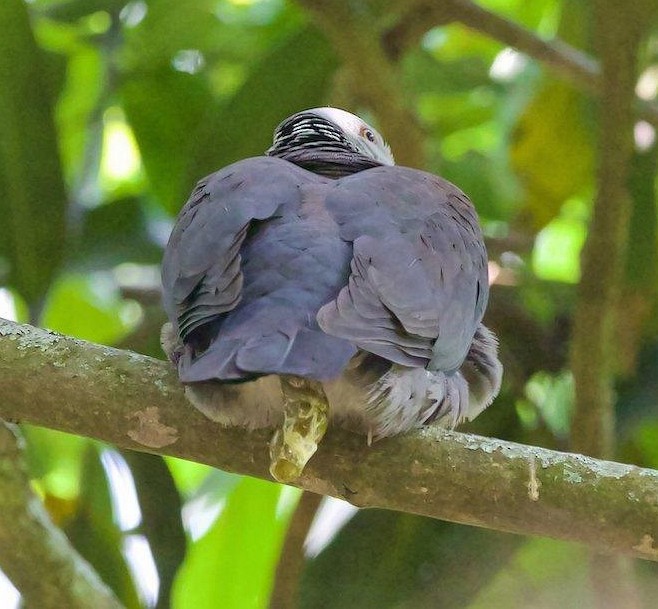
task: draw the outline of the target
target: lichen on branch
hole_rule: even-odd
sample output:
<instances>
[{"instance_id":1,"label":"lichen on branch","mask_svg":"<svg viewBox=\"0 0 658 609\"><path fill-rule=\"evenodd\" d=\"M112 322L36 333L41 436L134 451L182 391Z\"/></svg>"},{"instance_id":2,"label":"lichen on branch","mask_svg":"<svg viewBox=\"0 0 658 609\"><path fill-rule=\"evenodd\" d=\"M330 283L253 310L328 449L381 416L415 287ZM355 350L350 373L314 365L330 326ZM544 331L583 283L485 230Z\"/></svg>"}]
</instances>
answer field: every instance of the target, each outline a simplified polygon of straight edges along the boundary
<instances>
[{"instance_id":1,"label":"lichen on branch","mask_svg":"<svg viewBox=\"0 0 658 609\"><path fill-rule=\"evenodd\" d=\"M658 472L652 470L478 436L430 428L381 441L369 447L363 437L336 429L330 430L297 485L312 492L340 497L360 507L379 507L516 533L546 536L585 543L596 549L658 561ZM187 402L170 364L137 354L90 343L2 320L0 324L0 418L21 421L104 440L125 448L184 458L238 473L269 479L268 442L271 430L250 432L243 429L225 428L205 418Z\"/></svg>"}]
</instances>

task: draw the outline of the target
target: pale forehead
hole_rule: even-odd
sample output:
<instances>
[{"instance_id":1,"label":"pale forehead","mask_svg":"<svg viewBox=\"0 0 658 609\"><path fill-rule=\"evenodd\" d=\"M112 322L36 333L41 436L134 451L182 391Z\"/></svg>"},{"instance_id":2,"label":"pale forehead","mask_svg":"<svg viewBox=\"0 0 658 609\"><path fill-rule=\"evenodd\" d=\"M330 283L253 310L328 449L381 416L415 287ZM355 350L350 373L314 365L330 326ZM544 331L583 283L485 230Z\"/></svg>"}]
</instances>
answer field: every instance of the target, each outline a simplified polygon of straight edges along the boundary
<instances>
[{"instance_id":1,"label":"pale forehead","mask_svg":"<svg viewBox=\"0 0 658 609\"><path fill-rule=\"evenodd\" d=\"M329 120L338 126L346 132L359 133L364 126L370 129L376 133L374 129L357 116L339 108L327 107L321 107L308 110L308 112L312 113Z\"/></svg>"}]
</instances>

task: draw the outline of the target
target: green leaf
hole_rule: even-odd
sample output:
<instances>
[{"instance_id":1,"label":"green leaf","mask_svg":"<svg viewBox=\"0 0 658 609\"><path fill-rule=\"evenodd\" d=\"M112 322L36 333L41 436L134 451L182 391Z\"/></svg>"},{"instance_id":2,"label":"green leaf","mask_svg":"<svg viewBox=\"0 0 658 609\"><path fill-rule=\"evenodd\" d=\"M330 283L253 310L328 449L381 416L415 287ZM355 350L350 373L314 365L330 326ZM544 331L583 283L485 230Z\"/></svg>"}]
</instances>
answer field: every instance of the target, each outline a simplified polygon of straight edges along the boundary
<instances>
[{"instance_id":1,"label":"green leaf","mask_svg":"<svg viewBox=\"0 0 658 609\"><path fill-rule=\"evenodd\" d=\"M633 442L636 448L643 457L643 461L642 465L646 467L658 468L658 423L648 420L638 426L633 435Z\"/></svg>"},{"instance_id":2,"label":"green leaf","mask_svg":"<svg viewBox=\"0 0 658 609\"><path fill-rule=\"evenodd\" d=\"M144 534L150 546L157 569L160 585L156 609L167 609L170 605L170 595L175 575L185 556L186 548L186 539L181 517L181 500L167 465L161 456L125 450L121 453L131 470L142 514L142 522L138 530Z\"/></svg>"},{"instance_id":3,"label":"green leaf","mask_svg":"<svg viewBox=\"0 0 658 609\"><path fill-rule=\"evenodd\" d=\"M626 254L626 281L633 286L654 296L656 295L656 278L658 274L658 209L656 203L655 183L656 173L656 164L658 160L658 146L654 146L648 150L642 152L636 151L633 157L629 182L629 187L632 197L633 205L629 233L628 248Z\"/></svg>"},{"instance_id":4,"label":"green leaf","mask_svg":"<svg viewBox=\"0 0 658 609\"><path fill-rule=\"evenodd\" d=\"M222 471L213 469L209 466L172 457L166 457L165 459L173 478L180 493L187 498L193 494L212 473Z\"/></svg>"},{"instance_id":5,"label":"green leaf","mask_svg":"<svg viewBox=\"0 0 658 609\"><path fill-rule=\"evenodd\" d=\"M113 278L110 274L84 275L63 275L54 285L44 309L43 325L53 330L87 340L107 344L114 344L129 331L131 324L126 321L124 316L129 305L121 301Z\"/></svg>"},{"instance_id":6,"label":"green leaf","mask_svg":"<svg viewBox=\"0 0 658 609\"><path fill-rule=\"evenodd\" d=\"M160 0L148 3L148 9L142 21L135 27L125 29L126 43L123 48L122 59L130 69L142 74L150 70L162 72L171 66L171 62L177 52L183 49L197 49L205 52L222 43L222 38L231 32L216 16L218 2L214 0ZM153 111L157 112L158 106L153 106Z\"/></svg>"},{"instance_id":7,"label":"green leaf","mask_svg":"<svg viewBox=\"0 0 658 609\"><path fill-rule=\"evenodd\" d=\"M63 258L67 199L60 162L53 112L54 101L49 89L42 84L49 81L43 53L36 44L30 25L26 3L21 0L4 0L0 5L0 21L3 25L3 33L0 37L0 216L3 220L3 251L10 264L9 284L23 296L35 314Z\"/></svg>"},{"instance_id":8,"label":"green leaf","mask_svg":"<svg viewBox=\"0 0 658 609\"><path fill-rule=\"evenodd\" d=\"M468 606L468 609L505 609L530 606L536 609L568 608L575 607L586 609L594 607L587 567L586 551L583 547L564 542L545 539L534 539L527 542L518 552L510 564L501 570L488 587L479 594L477 600Z\"/></svg>"},{"instance_id":9,"label":"green leaf","mask_svg":"<svg viewBox=\"0 0 658 609\"><path fill-rule=\"evenodd\" d=\"M446 159L442 165L441 176L458 185L469 197L473 202L481 218L497 219L507 217L507 209L510 205L510 197L505 197L505 187L497 188L496 177L493 172L491 159L478 152L470 151L456 161Z\"/></svg>"},{"instance_id":10,"label":"green leaf","mask_svg":"<svg viewBox=\"0 0 658 609\"><path fill-rule=\"evenodd\" d=\"M587 229L587 212L584 202L574 198L563 206L558 216L550 221L539 233L536 238L532 256L532 266L537 277L544 280L577 283L580 278L580 253L585 241Z\"/></svg>"},{"instance_id":11,"label":"green leaf","mask_svg":"<svg viewBox=\"0 0 658 609\"><path fill-rule=\"evenodd\" d=\"M511 142L510 155L512 167L526 190L526 204L537 226L544 226L558 214L563 202L572 197L583 194L591 184L593 167L593 141L586 117L590 104L582 94L564 83L550 80L543 86L521 115Z\"/></svg>"},{"instance_id":12,"label":"green leaf","mask_svg":"<svg viewBox=\"0 0 658 609\"><path fill-rule=\"evenodd\" d=\"M242 481L244 477L237 474L217 469L211 469L204 478L189 495L189 501L200 501L209 504L217 504L225 501Z\"/></svg>"},{"instance_id":13,"label":"green leaf","mask_svg":"<svg viewBox=\"0 0 658 609\"><path fill-rule=\"evenodd\" d=\"M134 78L128 78L120 90L124 109L136 137L151 187L161 203L171 213L178 211L197 180L223 166L246 157L262 154L270 144L274 127L288 115L299 110L321 104L331 75L336 65L336 59L329 45L315 29L308 27L297 32L275 48L253 67L241 88L226 103L219 103L202 74L191 75L174 71L168 67L149 73L136 73ZM292 64L289 58L294 55L298 59Z\"/></svg>"},{"instance_id":14,"label":"green leaf","mask_svg":"<svg viewBox=\"0 0 658 609\"><path fill-rule=\"evenodd\" d=\"M479 2L482 6L503 16L507 16L515 21L524 25L529 28L535 29L539 27L548 14L555 12L558 8L559 3L554 0L533 0L533 2L527 2L527 0L486 0Z\"/></svg>"},{"instance_id":15,"label":"green leaf","mask_svg":"<svg viewBox=\"0 0 658 609\"><path fill-rule=\"evenodd\" d=\"M362 510L350 520L326 549L308 563L302 579L300 608L305 609L419 609L439 607L443 609L462 609L494 575L511 554L524 541L521 537L439 521L423 517L380 510Z\"/></svg>"},{"instance_id":16,"label":"green leaf","mask_svg":"<svg viewBox=\"0 0 658 609\"><path fill-rule=\"evenodd\" d=\"M190 159L197 144L195 136L209 109L216 111L216 101L203 77L175 71L169 67L127 79L120 90L123 107L138 144L151 189L163 207L172 213L179 209L192 186L188 176Z\"/></svg>"},{"instance_id":17,"label":"green leaf","mask_svg":"<svg viewBox=\"0 0 658 609\"><path fill-rule=\"evenodd\" d=\"M83 177L82 172L89 169L84 163L94 164L84 157L99 152L93 148L100 148L100 136L101 128L99 104L101 94L103 93L105 76L102 56L99 50L89 45L78 44L69 57L64 86L57 107L56 115L60 138L60 145L63 163L68 183L80 182ZM94 138L99 141L91 143Z\"/></svg>"},{"instance_id":18,"label":"green leaf","mask_svg":"<svg viewBox=\"0 0 658 609\"><path fill-rule=\"evenodd\" d=\"M183 49L198 51L207 64L207 71L215 73L218 81L224 81L229 70L236 65L240 67L251 64L264 54L274 43L298 29L303 21L301 10L292 3L279 0L263 0L252 2L237 2L222 0L159 0L148 4L148 10L138 25L127 25L123 30L124 43L121 50L122 67L137 76L153 71L157 72L171 67L173 61ZM218 86L224 91L227 83L217 82ZM128 24L132 10L127 10Z\"/></svg>"},{"instance_id":19,"label":"green leaf","mask_svg":"<svg viewBox=\"0 0 658 609\"><path fill-rule=\"evenodd\" d=\"M86 560L90 562L104 581L114 592L127 609L141 609L133 580L122 552L123 535L115 521L108 479L100 459L101 448L94 444L89 444L83 462L81 492L75 515L63 528L76 548Z\"/></svg>"},{"instance_id":20,"label":"green leaf","mask_svg":"<svg viewBox=\"0 0 658 609\"><path fill-rule=\"evenodd\" d=\"M417 49L406 54L403 58L402 66L406 84L417 93L430 94L451 98L457 94L462 94L459 101L468 106L479 101L469 94L484 89L483 84L487 82L490 62L480 56L470 57L461 56L451 61L437 57L422 49ZM433 111L439 120L446 114L450 116L461 113L465 110L459 104L434 106Z\"/></svg>"},{"instance_id":21,"label":"green leaf","mask_svg":"<svg viewBox=\"0 0 658 609\"><path fill-rule=\"evenodd\" d=\"M22 425L21 430L26 441L27 451L27 458L30 469L31 476L39 480L39 484L45 494L68 500L76 499L79 495L82 457L91 440L83 437L29 425Z\"/></svg>"},{"instance_id":22,"label":"green leaf","mask_svg":"<svg viewBox=\"0 0 658 609\"><path fill-rule=\"evenodd\" d=\"M509 153L512 167L526 190L526 206L536 226L541 228L557 215L563 202L572 197L582 195L590 191L593 180L595 139L593 124L594 108L592 100L576 87L551 78L545 80L520 116L511 140ZM584 0L574 0L562 4L557 34L562 40L586 51L590 42L592 3Z\"/></svg>"},{"instance_id":23,"label":"green leaf","mask_svg":"<svg viewBox=\"0 0 658 609\"><path fill-rule=\"evenodd\" d=\"M67 0L69 1L58 2L46 7L44 11L50 18L62 21L73 22L78 20L92 13L100 11L116 12L122 8L126 4L125 0Z\"/></svg>"},{"instance_id":24,"label":"green leaf","mask_svg":"<svg viewBox=\"0 0 658 609\"><path fill-rule=\"evenodd\" d=\"M277 124L292 113L322 104L332 75L337 65L335 54L321 33L313 27L307 26L295 33L278 45L258 63L252 69L243 85L229 101L216 112L207 113L196 134L197 138L194 161L190 166L190 181L235 161L251 156L262 154L271 145L272 133Z\"/></svg>"},{"instance_id":25,"label":"green leaf","mask_svg":"<svg viewBox=\"0 0 658 609\"><path fill-rule=\"evenodd\" d=\"M565 372L555 375L550 374L545 371L539 371L532 376L526 385L525 392L528 400L540 415L553 435L563 441L568 438L573 411L574 392L573 379L570 372Z\"/></svg>"},{"instance_id":26,"label":"green leaf","mask_svg":"<svg viewBox=\"0 0 658 609\"><path fill-rule=\"evenodd\" d=\"M205 535L193 544L175 582L173 593L173 609L257 609L266 608L281 543L289 515L277 513L282 487L268 482L245 477L229 496L223 510L215 523Z\"/></svg>"},{"instance_id":27,"label":"green leaf","mask_svg":"<svg viewBox=\"0 0 658 609\"><path fill-rule=\"evenodd\" d=\"M159 264L162 254L162 248L154 242L150 233L144 200L136 197L126 197L84 211L81 234L68 258L68 264L77 270L92 270L107 269L126 262L142 264Z\"/></svg>"}]
</instances>

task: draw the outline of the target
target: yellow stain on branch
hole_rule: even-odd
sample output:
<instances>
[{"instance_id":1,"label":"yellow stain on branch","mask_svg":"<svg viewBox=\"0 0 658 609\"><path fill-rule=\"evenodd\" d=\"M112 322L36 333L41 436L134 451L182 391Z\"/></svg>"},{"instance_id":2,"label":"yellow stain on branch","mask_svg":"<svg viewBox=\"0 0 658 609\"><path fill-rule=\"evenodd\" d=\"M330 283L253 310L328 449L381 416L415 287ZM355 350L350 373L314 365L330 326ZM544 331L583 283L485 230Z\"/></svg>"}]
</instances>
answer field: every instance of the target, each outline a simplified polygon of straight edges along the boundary
<instances>
[{"instance_id":1,"label":"yellow stain on branch","mask_svg":"<svg viewBox=\"0 0 658 609\"><path fill-rule=\"evenodd\" d=\"M633 549L643 554L654 557L658 556L658 548L654 548L654 539L650 534L645 534L637 545L633 546Z\"/></svg>"},{"instance_id":2,"label":"yellow stain on branch","mask_svg":"<svg viewBox=\"0 0 658 609\"><path fill-rule=\"evenodd\" d=\"M161 448L175 443L178 439L178 433L176 428L168 426L160 421L159 409L156 407L147 407L146 409L134 412L125 416L129 419L136 419L137 424L136 428L127 431L127 435L136 442L144 446L151 448Z\"/></svg>"},{"instance_id":3,"label":"yellow stain on branch","mask_svg":"<svg viewBox=\"0 0 658 609\"><path fill-rule=\"evenodd\" d=\"M529 498L533 501L538 501L540 497L539 490L541 486L541 483L537 477L536 472L536 462L534 456L529 463L529 473L530 477L527 485Z\"/></svg>"}]
</instances>

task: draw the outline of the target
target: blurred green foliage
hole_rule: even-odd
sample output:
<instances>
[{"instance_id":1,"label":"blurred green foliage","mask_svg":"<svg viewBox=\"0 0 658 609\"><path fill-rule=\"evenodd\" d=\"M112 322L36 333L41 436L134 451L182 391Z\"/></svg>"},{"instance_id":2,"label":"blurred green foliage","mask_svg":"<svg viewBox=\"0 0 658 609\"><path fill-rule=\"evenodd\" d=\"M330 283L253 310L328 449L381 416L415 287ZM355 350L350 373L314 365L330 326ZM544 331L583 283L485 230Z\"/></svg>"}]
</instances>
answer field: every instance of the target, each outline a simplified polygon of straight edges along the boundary
<instances>
[{"instance_id":1,"label":"blurred green foliage","mask_svg":"<svg viewBox=\"0 0 658 609\"><path fill-rule=\"evenodd\" d=\"M299 6L284 0L5 0L0 5L0 297L4 313L78 337L158 355L157 331L164 318L159 306L157 266L174 217L197 179L228 163L264 152L276 123L295 111L345 98L339 56ZM471 427L476 431L548 446L567 446L572 384L566 365L568 330L596 176L597 103L577 88L553 77L537 62L459 24L431 28L399 61L400 95L414 111L426 135L427 168L457 183L475 202L488 238L493 280L489 323L500 336L506 383L498 402ZM53 517L127 607L224 608L266 608L282 543L298 494L276 485L213 471L196 464L114 452L87 439L26 427L29 461L34 481ZM299 592L303 607L471 607L592 607L586 576L586 554L582 549L545 540L531 540L393 513L362 510L305 567ZM620 458L658 468L658 325L655 321L657 251L655 178L657 153L652 126L639 125L631 188L634 206L625 291L621 298L619 418ZM483 5L547 38L557 35L583 50L591 51L590 2L487 0ZM656 28L643 43L639 70L656 95ZM397 13L386 2L352 1L352 10L373 14L372 25L394 23ZM639 569L642 596L650 600L658 588L653 564ZM138 508L132 522L120 517L131 488ZM357 105L348 109L368 114L371 110Z\"/></svg>"}]
</instances>

